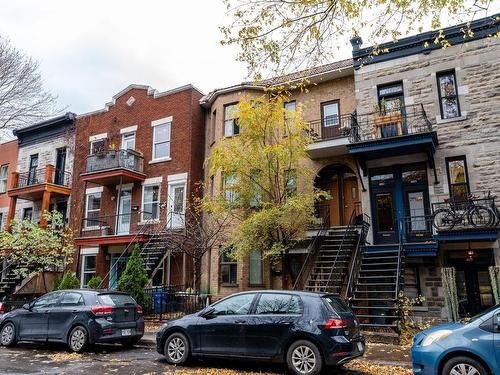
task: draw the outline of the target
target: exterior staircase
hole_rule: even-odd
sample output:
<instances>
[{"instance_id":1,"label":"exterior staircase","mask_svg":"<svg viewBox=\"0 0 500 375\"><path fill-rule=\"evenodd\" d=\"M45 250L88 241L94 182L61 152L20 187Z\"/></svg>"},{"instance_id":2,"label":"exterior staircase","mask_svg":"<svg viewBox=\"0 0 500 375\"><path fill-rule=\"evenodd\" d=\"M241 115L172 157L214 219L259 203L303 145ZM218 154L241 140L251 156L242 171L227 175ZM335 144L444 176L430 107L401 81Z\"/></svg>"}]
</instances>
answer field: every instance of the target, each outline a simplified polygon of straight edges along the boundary
<instances>
[{"instance_id":1,"label":"exterior staircase","mask_svg":"<svg viewBox=\"0 0 500 375\"><path fill-rule=\"evenodd\" d=\"M404 252L401 244L397 250L385 250L364 252L361 256L360 265L354 280L353 291L350 300L350 304L360 322L362 329L370 335L382 341L396 341L399 335L398 330L399 313L398 308L398 296L404 285Z\"/></svg>"},{"instance_id":2,"label":"exterior staircase","mask_svg":"<svg viewBox=\"0 0 500 375\"><path fill-rule=\"evenodd\" d=\"M319 245L319 250L308 278L304 289L308 291L323 292L336 294L340 294L345 286L350 261L359 239L359 231L354 227L349 226L347 227L338 227L327 230L325 236Z\"/></svg>"}]
</instances>

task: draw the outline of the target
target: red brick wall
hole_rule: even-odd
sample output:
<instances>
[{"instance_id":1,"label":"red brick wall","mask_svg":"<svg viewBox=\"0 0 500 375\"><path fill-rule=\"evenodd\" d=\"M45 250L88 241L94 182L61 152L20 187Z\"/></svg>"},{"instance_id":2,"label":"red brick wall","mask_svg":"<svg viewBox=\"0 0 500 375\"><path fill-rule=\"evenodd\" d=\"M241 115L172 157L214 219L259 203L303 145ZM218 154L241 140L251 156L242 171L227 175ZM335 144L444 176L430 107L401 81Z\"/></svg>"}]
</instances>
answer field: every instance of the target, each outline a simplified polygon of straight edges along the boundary
<instances>
[{"instance_id":1,"label":"red brick wall","mask_svg":"<svg viewBox=\"0 0 500 375\"><path fill-rule=\"evenodd\" d=\"M8 175L7 188L8 190L11 186L12 172L15 172L17 167L18 147L18 143L17 139L12 141L0 144L0 167L8 163ZM9 207L9 199L6 192L4 193L0 193L0 208ZM4 213L5 217L4 220L6 220L6 213Z\"/></svg>"}]
</instances>

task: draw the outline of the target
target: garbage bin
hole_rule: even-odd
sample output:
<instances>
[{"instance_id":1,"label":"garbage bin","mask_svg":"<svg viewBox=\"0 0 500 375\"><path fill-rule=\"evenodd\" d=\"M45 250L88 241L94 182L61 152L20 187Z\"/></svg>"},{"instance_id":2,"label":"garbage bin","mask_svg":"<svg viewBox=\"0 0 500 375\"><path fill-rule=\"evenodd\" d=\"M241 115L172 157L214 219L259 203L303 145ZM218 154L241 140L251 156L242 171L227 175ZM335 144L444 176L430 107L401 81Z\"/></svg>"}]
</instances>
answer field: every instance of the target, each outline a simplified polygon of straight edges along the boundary
<instances>
[{"instance_id":1,"label":"garbage bin","mask_svg":"<svg viewBox=\"0 0 500 375\"><path fill-rule=\"evenodd\" d=\"M161 314L162 312L162 308L163 292L159 291L155 291L154 293L153 291L153 299L154 313L157 314Z\"/></svg>"}]
</instances>

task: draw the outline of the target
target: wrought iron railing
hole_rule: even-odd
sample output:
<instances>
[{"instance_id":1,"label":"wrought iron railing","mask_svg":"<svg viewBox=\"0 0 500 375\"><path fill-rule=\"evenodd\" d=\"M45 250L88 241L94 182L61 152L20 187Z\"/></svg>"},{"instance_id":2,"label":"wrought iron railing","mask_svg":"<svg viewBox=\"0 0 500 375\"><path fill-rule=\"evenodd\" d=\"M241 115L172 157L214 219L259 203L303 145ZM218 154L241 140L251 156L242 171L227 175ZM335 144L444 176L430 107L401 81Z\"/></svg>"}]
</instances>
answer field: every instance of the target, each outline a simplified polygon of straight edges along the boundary
<instances>
[{"instance_id":1,"label":"wrought iron railing","mask_svg":"<svg viewBox=\"0 0 500 375\"><path fill-rule=\"evenodd\" d=\"M383 139L394 138L414 134L432 132L432 125L421 103L416 105L405 106L390 112L383 112L379 111L371 113L358 115L356 117L356 121L353 122L350 134L350 142L355 143Z\"/></svg>"},{"instance_id":2,"label":"wrought iron railing","mask_svg":"<svg viewBox=\"0 0 500 375\"><path fill-rule=\"evenodd\" d=\"M317 202L315 205L315 215L320 221L319 227L324 227L326 228L330 226L330 205L327 200L322 202Z\"/></svg>"},{"instance_id":3,"label":"wrought iron railing","mask_svg":"<svg viewBox=\"0 0 500 375\"><path fill-rule=\"evenodd\" d=\"M355 114L346 114L348 115L335 116L331 116L322 119L309 122L310 129L310 133L314 140L317 141L345 137L349 136L353 124L356 120Z\"/></svg>"},{"instance_id":4,"label":"wrought iron railing","mask_svg":"<svg viewBox=\"0 0 500 375\"><path fill-rule=\"evenodd\" d=\"M58 169L54 169L53 167L48 166L44 168L34 169L25 172L21 172L17 173L17 177L14 178L13 184L13 188L20 188L37 185L39 184L50 183L63 186L71 186L71 173L67 171Z\"/></svg>"},{"instance_id":5,"label":"wrought iron railing","mask_svg":"<svg viewBox=\"0 0 500 375\"><path fill-rule=\"evenodd\" d=\"M433 217L432 212L428 209L418 209L410 212L406 212L406 214L402 219L405 237L404 238L405 242L424 242L428 241L432 239L433 231L433 226L432 221Z\"/></svg>"},{"instance_id":6,"label":"wrought iron railing","mask_svg":"<svg viewBox=\"0 0 500 375\"><path fill-rule=\"evenodd\" d=\"M356 218L357 225L361 225L361 229L356 246L354 253L352 256L351 261L349 265L349 275L347 283L344 294L345 299L351 298L354 294L354 281L357 280L359 272L361 267L362 259L366 244L366 238L371 225L371 219L369 215L363 213Z\"/></svg>"},{"instance_id":7,"label":"wrought iron railing","mask_svg":"<svg viewBox=\"0 0 500 375\"><path fill-rule=\"evenodd\" d=\"M135 211L125 214L88 216L82 219L80 235L82 237L95 237L125 234L135 234L141 231L146 223L154 222L151 218L151 213L143 211Z\"/></svg>"},{"instance_id":8,"label":"wrought iron railing","mask_svg":"<svg viewBox=\"0 0 500 375\"><path fill-rule=\"evenodd\" d=\"M143 157L136 152L131 150L110 150L101 152L87 156L87 161L86 172L93 172L121 168L127 169L138 172L143 172Z\"/></svg>"},{"instance_id":9,"label":"wrought iron railing","mask_svg":"<svg viewBox=\"0 0 500 375\"><path fill-rule=\"evenodd\" d=\"M210 304L210 296L206 295L202 295L198 292L184 286L167 286L144 289L148 298L146 298L147 303L143 307L144 311L144 315L156 318L160 320L170 319L197 312L204 308Z\"/></svg>"}]
</instances>

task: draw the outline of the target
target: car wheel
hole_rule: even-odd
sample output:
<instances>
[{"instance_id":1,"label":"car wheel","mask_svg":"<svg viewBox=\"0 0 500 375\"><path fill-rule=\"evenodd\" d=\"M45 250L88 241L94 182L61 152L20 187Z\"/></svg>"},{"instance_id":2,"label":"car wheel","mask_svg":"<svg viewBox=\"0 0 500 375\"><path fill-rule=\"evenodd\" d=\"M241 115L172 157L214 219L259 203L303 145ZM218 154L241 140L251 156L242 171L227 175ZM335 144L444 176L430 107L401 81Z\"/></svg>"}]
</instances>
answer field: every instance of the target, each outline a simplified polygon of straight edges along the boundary
<instances>
[{"instance_id":1,"label":"car wheel","mask_svg":"<svg viewBox=\"0 0 500 375\"><path fill-rule=\"evenodd\" d=\"M468 357L458 357L452 358L446 362L443 368L442 375L486 375L489 373L482 364L476 360Z\"/></svg>"},{"instance_id":2,"label":"car wheel","mask_svg":"<svg viewBox=\"0 0 500 375\"><path fill-rule=\"evenodd\" d=\"M7 322L2 328L0 332L0 345L5 346L13 346L16 342L16 332L15 325L11 322Z\"/></svg>"},{"instance_id":3,"label":"car wheel","mask_svg":"<svg viewBox=\"0 0 500 375\"><path fill-rule=\"evenodd\" d=\"M68 346L70 351L74 352L79 353L83 352L86 348L88 344L88 334L85 328L80 326L76 326L71 332L68 338Z\"/></svg>"},{"instance_id":4,"label":"car wheel","mask_svg":"<svg viewBox=\"0 0 500 375\"><path fill-rule=\"evenodd\" d=\"M315 375L320 373L323 365L320 352L316 345L309 341L305 340L299 340L291 345L287 352L287 366L292 373L298 375Z\"/></svg>"},{"instance_id":5,"label":"car wheel","mask_svg":"<svg viewBox=\"0 0 500 375\"><path fill-rule=\"evenodd\" d=\"M121 345L126 348L130 348L134 346L139 343L140 339L141 338L134 338L136 339L131 339L125 340L121 342Z\"/></svg>"},{"instance_id":6,"label":"car wheel","mask_svg":"<svg viewBox=\"0 0 500 375\"><path fill-rule=\"evenodd\" d=\"M172 333L167 339L165 343L164 350L164 354L166 359L168 363L177 365L184 364L189 360L190 356L190 350L189 343L185 335L181 333Z\"/></svg>"}]
</instances>

